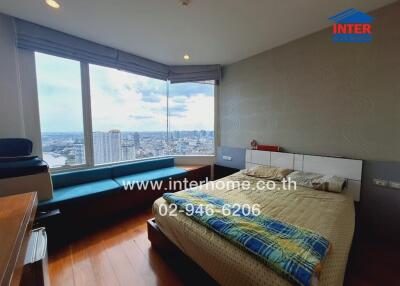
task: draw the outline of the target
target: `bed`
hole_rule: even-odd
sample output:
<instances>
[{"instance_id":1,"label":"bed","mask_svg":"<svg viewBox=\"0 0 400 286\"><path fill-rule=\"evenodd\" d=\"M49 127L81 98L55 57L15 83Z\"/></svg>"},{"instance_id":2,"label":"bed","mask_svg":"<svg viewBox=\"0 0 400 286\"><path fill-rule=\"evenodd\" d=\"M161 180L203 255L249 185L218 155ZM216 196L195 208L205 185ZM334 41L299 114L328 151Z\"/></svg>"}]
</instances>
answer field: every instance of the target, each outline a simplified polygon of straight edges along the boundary
<instances>
[{"instance_id":1,"label":"bed","mask_svg":"<svg viewBox=\"0 0 400 286\"><path fill-rule=\"evenodd\" d=\"M244 190L236 186L227 186L223 189L204 185L198 189L228 202L253 205L258 204L263 215L314 231L322 235L332 243L332 250L322 262L322 271L317 285L324 286L330 285L335 286L343 284L348 255L351 247L355 223L354 200L359 198L359 188L361 181L361 175L362 161L354 160L315 156L284 153L264 152L248 150L246 161L248 168L257 164L290 167L294 170L299 169L307 171L317 168L324 173L338 173L351 181L348 185L348 190L341 193L335 193L320 191L298 186L296 190L283 190L282 183L277 183L275 189L269 190L257 190L256 185L258 180L263 179L248 176L242 171L218 181L239 181L248 180L251 184L250 190ZM253 255L231 243L214 232L196 222L181 212L174 216L160 215L160 208L167 203L162 197L153 204L155 220L162 233L184 253L193 260L221 285L268 285L272 286L293 285L289 281L277 274L261 261L256 259Z\"/></svg>"}]
</instances>

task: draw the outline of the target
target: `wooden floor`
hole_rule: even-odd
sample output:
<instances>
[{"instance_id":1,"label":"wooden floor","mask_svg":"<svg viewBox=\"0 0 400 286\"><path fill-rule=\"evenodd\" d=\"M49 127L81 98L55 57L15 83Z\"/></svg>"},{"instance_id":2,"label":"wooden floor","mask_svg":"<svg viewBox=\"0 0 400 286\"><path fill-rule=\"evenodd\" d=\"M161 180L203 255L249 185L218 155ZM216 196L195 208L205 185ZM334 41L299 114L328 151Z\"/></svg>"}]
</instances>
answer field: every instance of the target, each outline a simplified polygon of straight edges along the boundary
<instances>
[{"instance_id":1,"label":"wooden floor","mask_svg":"<svg viewBox=\"0 0 400 286\"><path fill-rule=\"evenodd\" d=\"M169 263L154 250L147 238L147 232L146 221L152 217L150 209L119 221L85 236L54 252L49 254L49 270L51 285L73 286L83 285L87 286L96 285L103 285L107 286L118 285L185 285L185 281L197 281L199 285L209 285L201 280L200 272L197 278L195 273L185 273L177 261L169 259ZM392 248L377 245L373 246L369 245L354 245L344 285L349 286L398 285L395 281L397 269L396 265L400 253Z\"/></svg>"},{"instance_id":2,"label":"wooden floor","mask_svg":"<svg viewBox=\"0 0 400 286\"><path fill-rule=\"evenodd\" d=\"M152 247L147 238L147 234L146 221L152 217L151 211L149 210L142 213L121 221L114 225L98 231L72 243L65 247L49 254L49 272L51 285L73 286L83 285L87 286L94 285L103 285L107 286L118 285L184 285L178 275L158 254Z\"/></svg>"},{"instance_id":3,"label":"wooden floor","mask_svg":"<svg viewBox=\"0 0 400 286\"><path fill-rule=\"evenodd\" d=\"M389 244L379 241L375 242L361 242L353 244L352 250L350 256L350 262L347 271L344 286L363 286L400 285L399 280L397 276L398 272L400 249L398 245Z\"/></svg>"}]
</instances>

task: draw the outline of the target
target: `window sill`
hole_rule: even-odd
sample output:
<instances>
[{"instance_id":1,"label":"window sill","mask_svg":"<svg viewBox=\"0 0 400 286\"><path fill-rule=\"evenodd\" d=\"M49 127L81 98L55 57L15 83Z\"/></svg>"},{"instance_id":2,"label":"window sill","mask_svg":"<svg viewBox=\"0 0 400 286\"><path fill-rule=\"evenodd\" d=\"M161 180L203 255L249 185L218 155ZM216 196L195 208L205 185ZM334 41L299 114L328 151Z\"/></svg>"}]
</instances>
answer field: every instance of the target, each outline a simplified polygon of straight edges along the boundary
<instances>
[{"instance_id":1,"label":"window sill","mask_svg":"<svg viewBox=\"0 0 400 286\"><path fill-rule=\"evenodd\" d=\"M86 165L81 165L64 167L50 168L50 172L53 174L65 172L83 170L88 169L105 167L136 162L148 160L154 160L163 158L174 157L176 165L202 165L213 164L216 157L216 154L209 154L207 155L173 155L157 157L152 157L134 160L100 164L92 166Z\"/></svg>"}]
</instances>

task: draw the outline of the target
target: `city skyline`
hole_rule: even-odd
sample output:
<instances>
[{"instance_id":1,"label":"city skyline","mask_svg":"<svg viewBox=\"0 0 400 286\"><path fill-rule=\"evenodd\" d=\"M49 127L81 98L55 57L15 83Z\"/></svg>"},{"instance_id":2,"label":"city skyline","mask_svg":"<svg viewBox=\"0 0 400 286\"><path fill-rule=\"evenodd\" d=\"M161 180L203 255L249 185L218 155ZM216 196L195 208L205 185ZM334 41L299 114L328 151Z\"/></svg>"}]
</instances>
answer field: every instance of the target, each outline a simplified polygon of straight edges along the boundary
<instances>
[{"instance_id":1,"label":"city skyline","mask_svg":"<svg viewBox=\"0 0 400 286\"><path fill-rule=\"evenodd\" d=\"M38 86L40 121L42 136L42 146L44 159L49 163L50 167L59 167L86 164L86 151L84 136L87 126L92 126L93 158L95 165L169 155L201 155L214 153L214 85L207 83L183 83L171 84L165 81L138 75L115 69L89 64L90 90L90 124L84 126L83 101L80 62L48 55L35 53Z\"/></svg>"},{"instance_id":2,"label":"city skyline","mask_svg":"<svg viewBox=\"0 0 400 286\"><path fill-rule=\"evenodd\" d=\"M113 130L117 130L121 132L134 133L136 132L141 133L167 133L167 131L165 130L146 131L137 131L131 130L133 131L127 130L129 131L117 129L109 129L111 130L103 131L93 131L93 133L100 132L108 132ZM84 133L81 131L52 131L50 132L42 132L42 135L50 134L69 133L71 134L76 133ZM209 130L203 129L201 130L174 130L170 131L170 133L175 132L196 132L203 131L210 132L214 132L214 130Z\"/></svg>"},{"instance_id":3,"label":"city skyline","mask_svg":"<svg viewBox=\"0 0 400 286\"><path fill-rule=\"evenodd\" d=\"M107 163L115 163L140 159L170 155L201 155L214 153L214 131L198 130L191 131L149 132L124 132L116 129L105 132L93 132L93 152L95 165L99 165ZM69 166L80 165L86 163L85 152L84 132L46 132L42 134L42 141L44 160L48 162L51 168Z\"/></svg>"}]
</instances>

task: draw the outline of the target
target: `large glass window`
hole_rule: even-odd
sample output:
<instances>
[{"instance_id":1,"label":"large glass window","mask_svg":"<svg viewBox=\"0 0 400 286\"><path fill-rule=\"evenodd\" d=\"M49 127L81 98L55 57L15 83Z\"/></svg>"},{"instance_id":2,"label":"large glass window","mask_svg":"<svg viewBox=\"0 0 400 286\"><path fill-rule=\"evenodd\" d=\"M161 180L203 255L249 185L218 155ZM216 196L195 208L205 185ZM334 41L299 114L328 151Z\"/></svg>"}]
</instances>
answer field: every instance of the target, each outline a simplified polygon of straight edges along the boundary
<instances>
[{"instance_id":1,"label":"large glass window","mask_svg":"<svg viewBox=\"0 0 400 286\"><path fill-rule=\"evenodd\" d=\"M35 53L44 161L48 162L51 168L62 168L83 165L89 166L170 155L203 155L214 154L214 83L181 83L175 84L111 68L89 64L44 54ZM86 86L90 86L90 92L81 87L82 83Z\"/></svg>"},{"instance_id":2,"label":"large glass window","mask_svg":"<svg viewBox=\"0 0 400 286\"><path fill-rule=\"evenodd\" d=\"M169 120L169 136L170 154L175 155L197 155L214 154L214 85L210 83L179 83L177 84L171 84L169 88L169 106L168 110Z\"/></svg>"},{"instance_id":3,"label":"large glass window","mask_svg":"<svg viewBox=\"0 0 400 286\"><path fill-rule=\"evenodd\" d=\"M167 155L167 107L166 82L114 69L94 65L90 65L90 78L92 109L93 141L94 159L95 164L124 161Z\"/></svg>"},{"instance_id":4,"label":"large glass window","mask_svg":"<svg viewBox=\"0 0 400 286\"><path fill-rule=\"evenodd\" d=\"M53 168L85 164L85 154L83 126L80 62L39 53L35 53L38 92L43 154L44 160L48 162L49 166Z\"/></svg>"}]
</instances>

